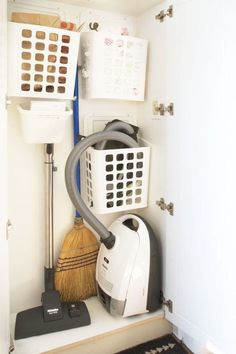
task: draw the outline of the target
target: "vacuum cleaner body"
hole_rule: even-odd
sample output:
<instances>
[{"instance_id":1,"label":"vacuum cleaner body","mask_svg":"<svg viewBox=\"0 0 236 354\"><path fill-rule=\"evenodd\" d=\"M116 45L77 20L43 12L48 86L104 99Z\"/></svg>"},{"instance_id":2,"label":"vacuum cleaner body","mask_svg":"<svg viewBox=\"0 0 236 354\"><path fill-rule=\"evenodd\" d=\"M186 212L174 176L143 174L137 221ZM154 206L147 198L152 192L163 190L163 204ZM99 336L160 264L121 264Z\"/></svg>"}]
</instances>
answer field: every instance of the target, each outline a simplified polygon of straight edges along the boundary
<instances>
[{"instance_id":1,"label":"vacuum cleaner body","mask_svg":"<svg viewBox=\"0 0 236 354\"><path fill-rule=\"evenodd\" d=\"M116 238L114 246L110 249L106 248L102 243L99 253L97 263L96 274L98 297L108 311L113 315L119 315L125 317L156 310L160 307L160 287L161 283L160 274L160 258L157 251L157 241L150 227L144 219L132 214L128 214L120 217L113 222L109 229Z\"/></svg>"},{"instance_id":2,"label":"vacuum cleaner body","mask_svg":"<svg viewBox=\"0 0 236 354\"><path fill-rule=\"evenodd\" d=\"M118 315L125 317L156 310L161 306L160 301L160 288L161 284L160 271L161 267L157 241L150 227L145 220L135 215L126 215L119 218L110 226L109 230L98 220L83 200L75 182L75 179L78 163L83 153L90 147L101 143L105 141L117 141L124 144L129 148L134 148L138 147L138 143L128 135L118 131L121 127L113 126L111 130L95 133L81 140L74 148L67 159L65 171L65 177L67 190L71 200L76 209L80 211L81 215L87 222L97 233L101 237L102 245L99 251L96 270L96 276L98 296L105 307L111 314Z\"/></svg>"}]
</instances>

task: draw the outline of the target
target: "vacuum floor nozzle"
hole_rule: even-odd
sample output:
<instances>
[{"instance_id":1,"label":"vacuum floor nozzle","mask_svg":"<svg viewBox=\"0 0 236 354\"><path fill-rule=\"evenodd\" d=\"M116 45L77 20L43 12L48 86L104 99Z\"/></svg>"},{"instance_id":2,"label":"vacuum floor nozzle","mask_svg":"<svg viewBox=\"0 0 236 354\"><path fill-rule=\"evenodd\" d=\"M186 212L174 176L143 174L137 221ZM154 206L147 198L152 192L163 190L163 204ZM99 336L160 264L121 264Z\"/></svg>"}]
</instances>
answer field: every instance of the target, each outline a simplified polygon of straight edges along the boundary
<instances>
[{"instance_id":1,"label":"vacuum floor nozzle","mask_svg":"<svg viewBox=\"0 0 236 354\"><path fill-rule=\"evenodd\" d=\"M15 333L15 339L21 339L44 334L56 332L88 325L92 322L86 306L84 302L75 302L71 303L61 303L62 313L62 318L51 321L45 321L44 317L44 313L43 306L40 306L23 311L18 313L16 318Z\"/></svg>"}]
</instances>

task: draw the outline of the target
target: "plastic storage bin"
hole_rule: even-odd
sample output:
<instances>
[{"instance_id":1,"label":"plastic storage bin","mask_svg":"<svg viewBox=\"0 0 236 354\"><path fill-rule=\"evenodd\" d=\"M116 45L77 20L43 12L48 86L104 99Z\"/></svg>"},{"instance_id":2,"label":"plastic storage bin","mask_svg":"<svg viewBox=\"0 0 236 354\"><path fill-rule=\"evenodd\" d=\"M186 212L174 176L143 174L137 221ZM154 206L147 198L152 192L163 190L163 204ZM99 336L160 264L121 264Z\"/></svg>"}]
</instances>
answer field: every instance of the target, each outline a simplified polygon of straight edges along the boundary
<instances>
[{"instance_id":1,"label":"plastic storage bin","mask_svg":"<svg viewBox=\"0 0 236 354\"><path fill-rule=\"evenodd\" d=\"M97 150L90 148L84 153L83 162L83 166L85 170L85 182L84 186L86 190L87 204L92 207L94 212L100 214L105 214L113 212L141 208L148 206L147 205L148 183L149 171L150 147L142 147L138 148L113 149L105 150Z\"/></svg>"},{"instance_id":2,"label":"plastic storage bin","mask_svg":"<svg viewBox=\"0 0 236 354\"><path fill-rule=\"evenodd\" d=\"M80 39L80 35L76 32L66 31L61 29L25 24L21 24L10 22L8 25L8 47L9 67L8 78L8 96L14 96L60 99L73 99L73 94Z\"/></svg>"},{"instance_id":3,"label":"plastic storage bin","mask_svg":"<svg viewBox=\"0 0 236 354\"><path fill-rule=\"evenodd\" d=\"M102 98L142 101L144 100L145 78L146 68L147 46L147 40L129 36L124 36L111 34L90 32L85 32L81 34L81 39L83 86L84 94L86 98Z\"/></svg>"},{"instance_id":4,"label":"plastic storage bin","mask_svg":"<svg viewBox=\"0 0 236 354\"><path fill-rule=\"evenodd\" d=\"M40 144L49 143L59 143L63 138L68 118L72 117L72 110L55 112L51 111L35 111L24 108L17 104L17 109L20 115L21 125L22 132L24 140L28 143Z\"/></svg>"}]
</instances>

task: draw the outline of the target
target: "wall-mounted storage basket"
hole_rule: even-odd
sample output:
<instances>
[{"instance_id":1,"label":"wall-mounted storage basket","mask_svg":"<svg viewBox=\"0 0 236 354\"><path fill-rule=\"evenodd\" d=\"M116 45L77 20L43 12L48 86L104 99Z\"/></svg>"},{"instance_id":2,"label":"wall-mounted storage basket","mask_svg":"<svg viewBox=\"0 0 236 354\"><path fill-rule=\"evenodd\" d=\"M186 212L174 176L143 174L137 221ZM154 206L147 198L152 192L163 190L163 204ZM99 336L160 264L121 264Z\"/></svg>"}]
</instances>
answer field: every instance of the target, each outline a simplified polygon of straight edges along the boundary
<instances>
[{"instance_id":1,"label":"wall-mounted storage basket","mask_svg":"<svg viewBox=\"0 0 236 354\"><path fill-rule=\"evenodd\" d=\"M147 206L148 183L149 171L150 147L141 147L139 148L111 149L107 150L96 150L90 147L85 153L83 159L83 166L85 170L85 182L84 186L86 190L87 201L88 205L92 207L95 213L102 214L133 209L142 208Z\"/></svg>"},{"instance_id":2,"label":"wall-mounted storage basket","mask_svg":"<svg viewBox=\"0 0 236 354\"><path fill-rule=\"evenodd\" d=\"M83 85L86 98L117 99L139 101L144 101L145 78L147 50L147 40L134 37L102 33L102 32L97 33L93 32L85 32L81 34L81 39Z\"/></svg>"},{"instance_id":3,"label":"wall-mounted storage basket","mask_svg":"<svg viewBox=\"0 0 236 354\"><path fill-rule=\"evenodd\" d=\"M26 24L22 24L10 22L8 25L8 55L9 59L8 72L8 95L13 96L61 99L73 99L73 94L78 55L80 36L77 32L66 31L61 29Z\"/></svg>"},{"instance_id":4,"label":"wall-mounted storage basket","mask_svg":"<svg viewBox=\"0 0 236 354\"><path fill-rule=\"evenodd\" d=\"M20 115L21 124L21 128L24 140L28 143L38 144L51 143L60 143L63 138L66 129L66 125L68 118L72 117L72 110L54 112L52 111L33 111L21 106L22 105L17 105L17 109Z\"/></svg>"}]
</instances>

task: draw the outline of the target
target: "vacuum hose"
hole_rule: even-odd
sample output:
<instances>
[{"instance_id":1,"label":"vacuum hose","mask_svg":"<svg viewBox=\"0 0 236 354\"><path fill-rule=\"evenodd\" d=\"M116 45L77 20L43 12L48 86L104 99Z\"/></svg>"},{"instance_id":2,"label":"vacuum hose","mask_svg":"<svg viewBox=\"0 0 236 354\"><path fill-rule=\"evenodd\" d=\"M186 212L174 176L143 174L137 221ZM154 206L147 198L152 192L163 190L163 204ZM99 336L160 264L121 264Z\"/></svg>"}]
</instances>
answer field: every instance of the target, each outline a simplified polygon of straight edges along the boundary
<instances>
[{"instance_id":1,"label":"vacuum hose","mask_svg":"<svg viewBox=\"0 0 236 354\"><path fill-rule=\"evenodd\" d=\"M134 134L134 128L129 124L125 122L121 121L114 121L105 127L104 131L118 131L123 132L127 134ZM95 149L100 150L104 150L106 145L107 141L104 141L100 142L95 145Z\"/></svg>"},{"instance_id":2,"label":"vacuum hose","mask_svg":"<svg viewBox=\"0 0 236 354\"><path fill-rule=\"evenodd\" d=\"M83 152L88 148L93 145L107 140L118 141L126 145L131 148L135 148L139 146L136 141L127 135L123 133L115 131L104 131L102 132L95 133L85 138L78 143L73 149L68 157L66 164L65 171L65 178L67 191L72 202L76 209L79 210L81 215L88 223L100 236L101 240L108 249L112 248L115 243L115 236L97 219L89 209L83 200L78 189L76 180L76 176L77 166Z\"/></svg>"}]
</instances>

